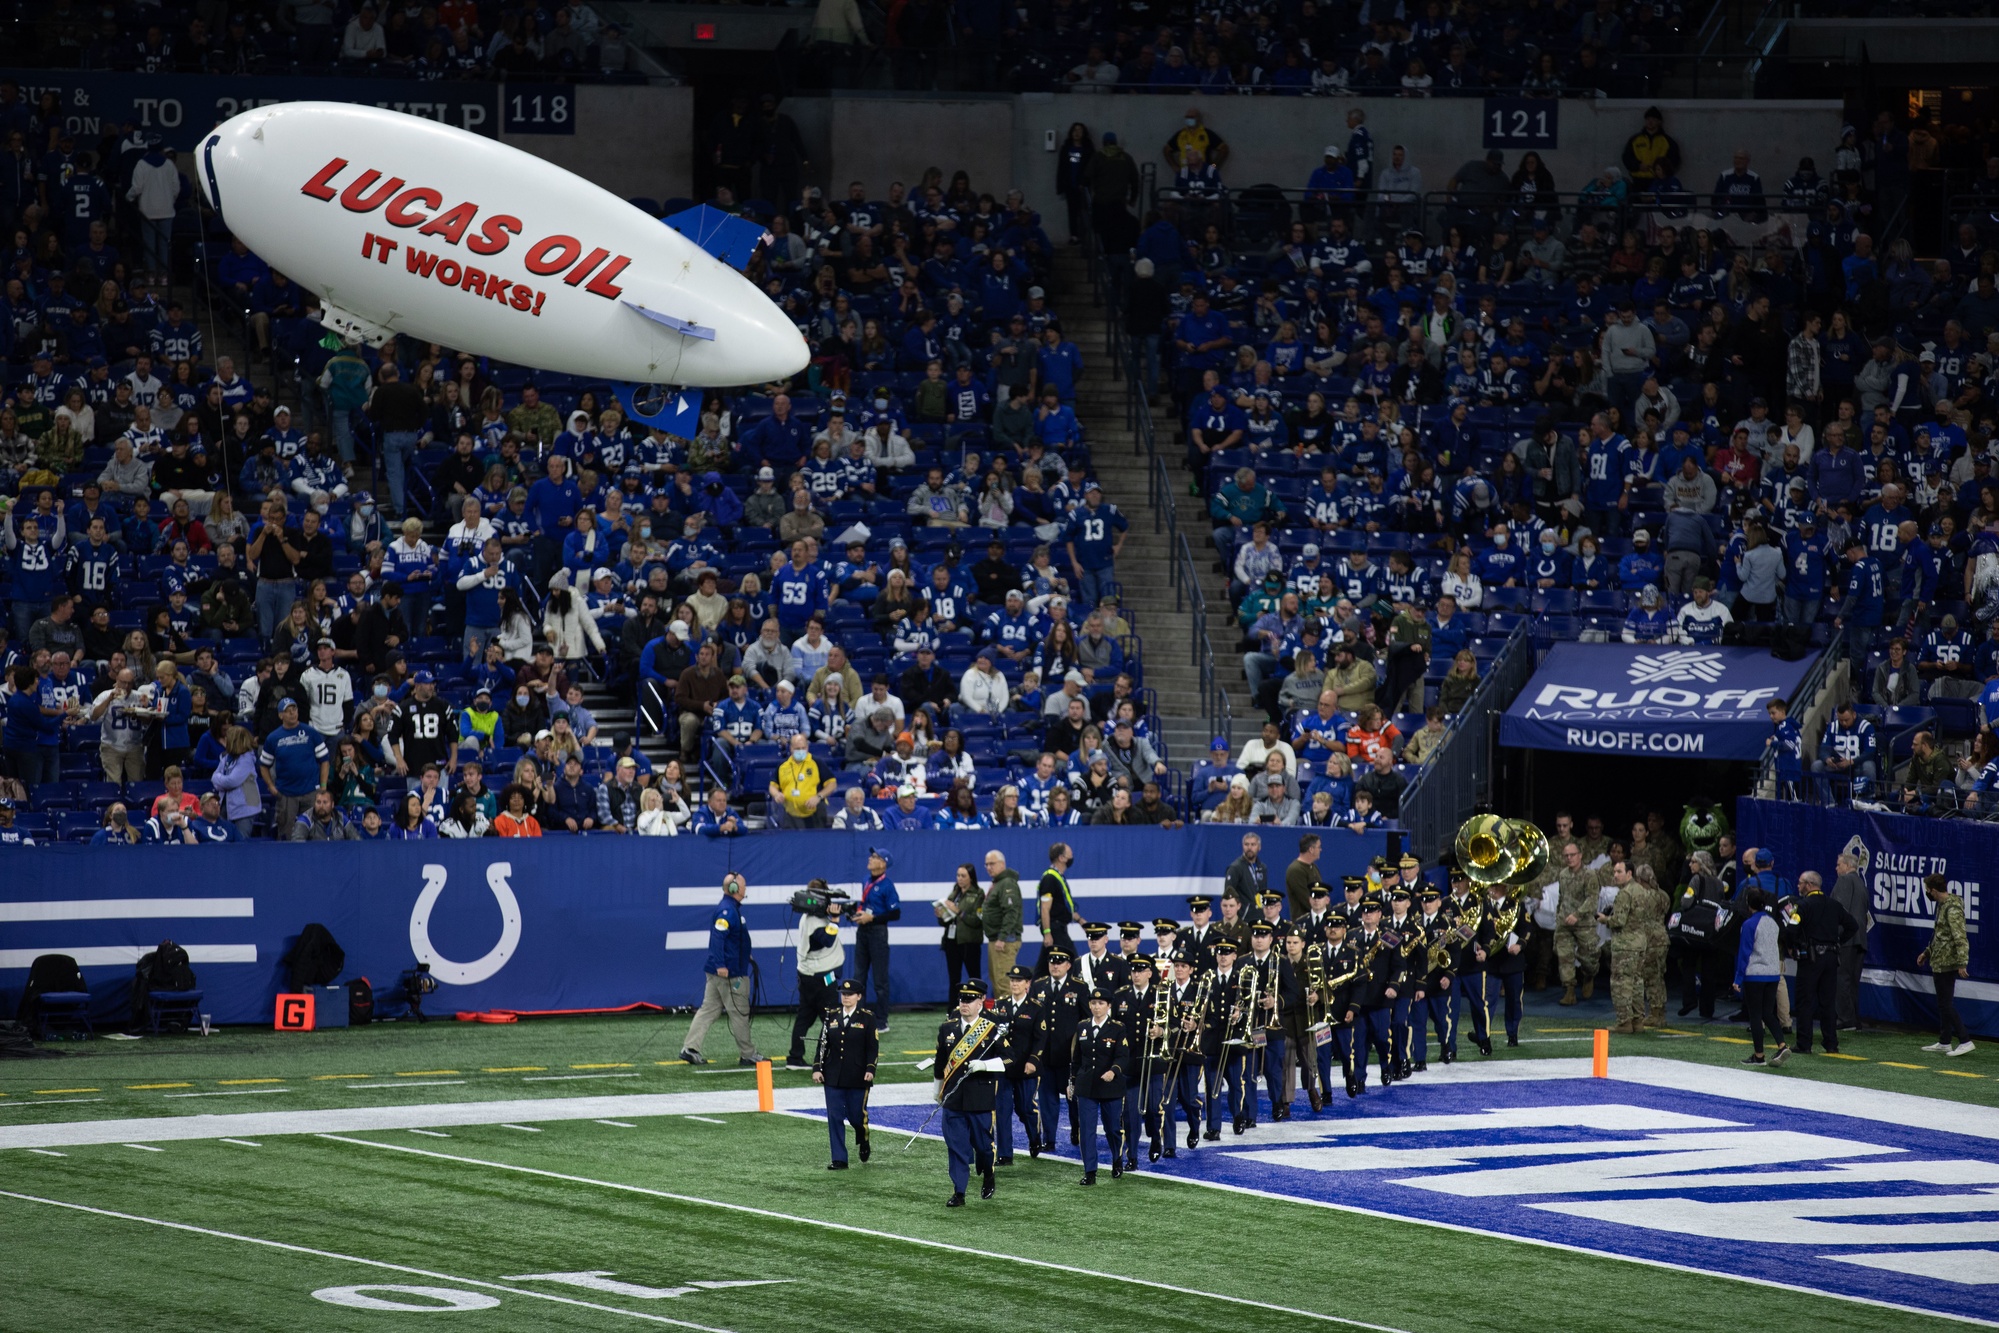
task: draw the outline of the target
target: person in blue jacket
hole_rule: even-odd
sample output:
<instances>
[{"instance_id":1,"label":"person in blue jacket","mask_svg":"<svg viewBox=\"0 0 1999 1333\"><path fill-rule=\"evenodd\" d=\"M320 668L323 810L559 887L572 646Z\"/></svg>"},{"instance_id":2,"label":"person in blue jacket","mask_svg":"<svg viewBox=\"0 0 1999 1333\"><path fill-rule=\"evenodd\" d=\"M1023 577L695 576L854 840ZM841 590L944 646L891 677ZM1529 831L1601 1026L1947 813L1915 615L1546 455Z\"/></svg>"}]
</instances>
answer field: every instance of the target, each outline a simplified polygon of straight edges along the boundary
<instances>
[{"instance_id":1,"label":"person in blue jacket","mask_svg":"<svg viewBox=\"0 0 1999 1333\"><path fill-rule=\"evenodd\" d=\"M158 712L159 740L159 770L185 764L192 749L189 724L192 713L192 695L173 662L163 660L157 664L153 703Z\"/></svg>"},{"instance_id":2,"label":"person in blue jacket","mask_svg":"<svg viewBox=\"0 0 1999 1333\"><path fill-rule=\"evenodd\" d=\"M747 894L747 882L740 873L732 871L723 877L721 902L713 910L709 932L709 944L704 966L704 996L678 1055L692 1066L709 1063L700 1050L706 1034L716 1018L726 1015L739 1052L739 1065L753 1067L763 1061L753 1042L750 1022L751 982L751 935L742 913L742 903Z\"/></svg>"},{"instance_id":3,"label":"person in blue jacket","mask_svg":"<svg viewBox=\"0 0 1999 1333\"><path fill-rule=\"evenodd\" d=\"M885 849L870 848L867 855L868 877L853 917L856 928L854 976L872 983L874 999L872 1009L879 1019L879 1032L889 1032L888 1014L891 995L889 925L901 917L900 902L896 887L888 874L893 859Z\"/></svg>"},{"instance_id":4,"label":"person in blue jacket","mask_svg":"<svg viewBox=\"0 0 1999 1333\"><path fill-rule=\"evenodd\" d=\"M1753 1050L1742 1062L1750 1064L1765 1064L1764 1045L1766 1027L1778 1041L1767 1063L1781 1066L1791 1053L1777 1019L1776 990L1784 984L1779 943L1780 926L1765 890L1759 886L1746 889L1745 904L1751 913L1742 923L1734 980L1735 988L1742 996L1750 1027Z\"/></svg>"},{"instance_id":5,"label":"person in blue jacket","mask_svg":"<svg viewBox=\"0 0 1999 1333\"><path fill-rule=\"evenodd\" d=\"M1663 561L1651 549L1651 537L1649 531L1640 529L1632 535L1633 550L1622 557L1618 565L1618 580L1620 588L1625 591L1634 591L1663 582Z\"/></svg>"},{"instance_id":6,"label":"person in blue jacket","mask_svg":"<svg viewBox=\"0 0 1999 1333\"><path fill-rule=\"evenodd\" d=\"M1796 527L1785 538L1785 573L1783 581L1782 618L1786 625L1808 628L1817 621L1825 592L1827 572L1825 550L1818 533L1819 521L1813 510L1805 509L1799 513Z\"/></svg>"},{"instance_id":7,"label":"person in blue jacket","mask_svg":"<svg viewBox=\"0 0 1999 1333\"><path fill-rule=\"evenodd\" d=\"M1834 628L1845 640L1849 659L1857 663L1864 661L1885 615L1884 576L1880 565L1870 553L1863 537L1856 535L1848 541L1844 555L1847 565L1845 591L1834 621Z\"/></svg>"}]
</instances>

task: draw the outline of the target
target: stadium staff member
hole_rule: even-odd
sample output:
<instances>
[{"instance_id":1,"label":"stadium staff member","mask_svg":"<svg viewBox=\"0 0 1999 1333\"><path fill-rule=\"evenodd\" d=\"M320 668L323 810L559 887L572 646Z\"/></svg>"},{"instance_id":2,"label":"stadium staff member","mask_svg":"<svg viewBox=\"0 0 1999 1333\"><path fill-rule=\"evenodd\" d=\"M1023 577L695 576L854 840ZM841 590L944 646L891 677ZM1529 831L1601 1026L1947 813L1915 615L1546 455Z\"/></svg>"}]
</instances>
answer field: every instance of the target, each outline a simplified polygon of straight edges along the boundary
<instances>
[{"instance_id":1,"label":"stadium staff member","mask_svg":"<svg viewBox=\"0 0 1999 1333\"><path fill-rule=\"evenodd\" d=\"M1058 950L1073 957L1074 949L1067 930L1075 918L1075 901L1065 874L1074 861L1073 849L1067 844L1057 841L1049 848L1049 867L1040 878L1038 889L1039 920L1042 936L1042 948L1037 964L1037 976L1048 976L1051 952Z\"/></svg>"},{"instance_id":2,"label":"stadium staff member","mask_svg":"<svg viewBox=\"0 0 1999 1333\"><path fill-rule=\"evenodd\" d=\"M1009 868L1003 853L996 849L985 854L984 863L990 882L981 913L988 954L989 974L995 981L1010 976L1021 945L1023 912L1018 873Z\"/></svg>"},{"instance_id":3,"label":"stadium staff member","mask_svg":"<svg viewBox=\"0 0 1999 1333\"><path fill-rule=\"evenodd\" d=\"M802 910L800 928L801 942L797 958L798 1006L792 1030L786 1064L787 1069L802 1070L816 1068L805 1060L805 1038L813 1026L836 1006L838 974L844 962L845 952L839 934L839 919L844 905L822 878L809 880L805 893L822 907L818 911ZM858 982L848 983L856 985L856 995L863 989Z\"/></svg>"},{"instance_id":4,"label":"stadium staff member","mask_svg":"<svg viewBox=\"0 0 1999 1333\"><path fill-rule=\"evenodd\" d=\"M864 1164L871 1155L866 1102L874 1077L880 1047L872 1013L860 1006L863 984L855 978L838 983L836 1005L819 1012L824 1024L812 1071L813 1081L824 1086L832 1158L828 1170L848 1170L845 1131L848 1122L854 1126L859 1157Z\"/></svg>"},{"instance_id":5,"label":"stadium staff member","mask_svg":"<svg viewBox=\"0 0 1999 1333\"><path fill-rule=\"evenodd\" d=\"M708 1063L701 1053L702 1041L713 1022L725 1012L738 1049L740 1066L754 1066L763 1060L753 1044L750 1019L751 936L740 907L748 889L743 875L733 871L725 875L722 886L723 897L711 922L709 949L703 968L706 975L703 1001L693 1020L679 1057L694 1066Z\"/></svg>"},{"instance_id":6,"label":"stadium staff member","mask_svg":"<svg viewBox=\"0 0 1999 1333\"><path fill-rule=\"evenodd\" d=\"M1801 872L1797 882L1801 897L1798 903L1795 1051L1808 1054L1812 1048L1814 1020L1822 1025L1824 1051L1838 1054L1837 987L1840 949L1859 931L1859 923L1837 899L1824 892L1823 879L1817 871Z\"/></svg>"},{"instance_id":7,"label":"stadium staff member","mask_svg":"<svg viewBox=\"0 0 1999 1333\"><path fill-rule=\"evenodd\" d=\"M856 925L855 977L864 981L873 979L874 1007L881 1033L889 1032L888 1019L891 996L889 941L889 924L900 918L899 894L888 874L892 861L888 851L870 847L867 856L868 879L853 919Z\"/></svg>"},{"instance_id":8,"label":"stadium staff member","mask_svg":"<svg viewBox=\"0 0 1999 1333\"><path fill-rule=\"evenodd\" d=\"M934 1055L924 1062L938 1074L937 1098L943 1110L943 1129L953 1190L946 1207L963 1207L971 1170L975 1164L982 1177L981 1199L992 1199L996 1191L993 1132L998 1077L1007 1071L1002 1052L1004 1030L984 1013L985 983L971 979L957 986L955 1015L940 1025Z\"/></svg>"}]
</instances>

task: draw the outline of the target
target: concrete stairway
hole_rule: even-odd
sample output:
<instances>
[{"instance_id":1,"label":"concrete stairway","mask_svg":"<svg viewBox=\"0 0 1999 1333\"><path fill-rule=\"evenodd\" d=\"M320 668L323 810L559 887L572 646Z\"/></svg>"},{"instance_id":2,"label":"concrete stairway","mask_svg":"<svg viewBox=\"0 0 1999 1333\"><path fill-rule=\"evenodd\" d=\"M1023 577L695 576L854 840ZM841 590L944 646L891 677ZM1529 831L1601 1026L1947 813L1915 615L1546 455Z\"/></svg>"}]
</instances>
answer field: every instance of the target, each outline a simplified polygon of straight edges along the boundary
<instances>
[{"instance_id":1,"label":"concrete stairway","mask_svg":"<svg viewBox=\"0 0 1999 1333\"><path fill-rule=\"evenodd\" d=\"M1077 412L1087 427L1097 479L1131 525L1117 567L1126 610L1144 643L1145 685L1156 692L1161 723L1173 766L1185 773L1206 752L1210 736L1203 719L1199 672L1193 653L1193 619L1186 598L1177 609L1171 579L1172 553L1162 515L1155 512L1148 499L1148 460L1126 422L1126 382L1114 378L1105 351L1106 319L1116 316L1095 304L1082 253L1066 246L1058 253L1049 303L1061 313L1065 332L1083 351L1087 371L1078 386ZM1199 503L1182 496L1179 512L1183 523L1198 513ZM1171 468L1175 484L1184 487L1183 474ZM1209 608L1223 606L1210 590ZM1189 537L1203 529L1197 518Z\"/></svg>"}]
</instances>

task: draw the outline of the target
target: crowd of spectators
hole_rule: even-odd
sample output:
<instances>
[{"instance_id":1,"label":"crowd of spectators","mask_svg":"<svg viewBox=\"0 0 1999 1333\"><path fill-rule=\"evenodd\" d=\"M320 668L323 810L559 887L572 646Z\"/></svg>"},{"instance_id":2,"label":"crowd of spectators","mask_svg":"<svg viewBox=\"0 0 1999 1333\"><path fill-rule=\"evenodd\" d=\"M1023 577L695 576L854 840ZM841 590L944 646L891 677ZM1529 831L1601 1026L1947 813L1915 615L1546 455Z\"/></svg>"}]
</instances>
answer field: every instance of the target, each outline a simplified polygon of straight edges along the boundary
<instances>
[{"instance_id":1,"label":"crowd of spectators","mask_svg":"<svg viewBox=\"0 0 1999 1333\"><path fill-rule=\"evenodd\" d=\"M1900 188L1884 153L1855 153L1849 129L1820 180L1807 160L1781 189L1764 185L1742 149L1710 193L1695 198L1678 184L1680 150L1660 109L1648 109L1611 174L1644 208L1558 194L1537 156L1490 153L1451 174L1447 212L1396 214L1378 190L1382 170L1416 171L1398 144L1378 152L1358 107L1270 245L1249 242L1199 178L1227 159L1220 131L1196 110L1166 150L1182 168L1125 256L1124 318L1141 382L1170 396L1194 490L1206 498L1217 566L1229 574L1248 692L1286 748L1284 799L1260 805L1262 819L1338 819L1344 788L1314 812L1310 785L1379 759L1408 772L1408 741L1463 705L1498 645L1523 622L1542 640L1760 644L1796 655L1836 640L1853 660L1863 707L1885 724L1879 770L1906 760L1917 715L1883 710L1933 707L1965 738L1999 712L1999 409L1985 389L1999 354L1999 256L1968 226L1948 255L1918 262L1905 239L1877 254L1866 228L1882 192ZM1195 778L1209 798L1250 809L1270 779L1260 750L1219 771ZM1854 748L1843 734L1803 739L1804 767ZM1797 219L1796 233L1768 226L1778 213ZM1999 783L1980 757L1977 783Z\"/></svg>"},{"instance_id":2,"label":"crowd of spectators","mask_svg":"<svg viewBox=\"0 0 1999 1333\"><path fill-rule=\"evenodd\" d=\"M760 826L1176 822L1182 784L1168 770L1133 625L1119 607L1116 560L1128 523L1095 482L1074 395L1087 364L1046 295L1055 248L1019 191L999 200L935 173L877 196L856 181L836 203L807 190L794 211L744 203L773 233L753 272L813 344L812 367L793 384L710 394L691 440L631 427L606 385L541 375L430 345L344 343L316 325L317 302L225 235L208 246L195 300L181 301L162 273L129 271L109 238L115 217L75 224L35 193L15 210L0 437L7 765L30 799L22 823L45 837L82 838L120 816L133 837L411 837L598 831L729 836ZM51 186L93 165L54 125L38 127ZM218 809L178 830L149 820L167 783ZM595 721L605 702L637 708L638 734L611 735ZM103 289L88 307L65 294L87 272ZM209 348L241 342L246 368Z\"/></svg>"},{"instance_id":3,"label":"crowd of spectators","mask_svg":"<svg viewBox=\"0 0 1999 1333\"><path fill-rule=\"evenodd\" d=\"M184 73L217 76L312 74L368 75L425 81L503 78L516 81L543 76L569 81L624 77L631 55L622 27L604 19L588 4L516 7L452 0L416 5L326 0L269 0L219 7L124 4L93 6L34 6L9 30L16 47L9 65L144 74Z\"/></svg>"}]
</instances>

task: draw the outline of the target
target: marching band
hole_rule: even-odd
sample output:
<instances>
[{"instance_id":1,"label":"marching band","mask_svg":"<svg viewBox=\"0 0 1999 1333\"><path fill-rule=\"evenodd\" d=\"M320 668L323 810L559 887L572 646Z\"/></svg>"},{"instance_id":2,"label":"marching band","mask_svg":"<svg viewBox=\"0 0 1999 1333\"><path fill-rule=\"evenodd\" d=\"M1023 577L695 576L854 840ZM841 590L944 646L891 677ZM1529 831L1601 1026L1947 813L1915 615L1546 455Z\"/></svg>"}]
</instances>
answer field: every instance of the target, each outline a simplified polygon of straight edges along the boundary
<instances>
[{"instance_id":1,"label":"marching band","mask_svg":"<svg viewBox=\"0 0 1999 1333\"><path fill-rule=\"evenodd\" d=\"M1031 1157L1054 1150L1066 1107L1069 1143L1080 1147L1085 1187L1097 1183L1100 1123L1114 1178L1137 1168L1141 1142L1151 1163L1187 1151L1220 1139L1224 1109L1235 1136L1257 1128L1261 1090L1278 1122L1290 1119L1299 1089L1315 1115L1331 1109L1335 1058L1349 1099L1365 1094L1371 1064L1382 1088L1425 1071L1431 1051L1446 1065L1458 1059L1461 1028L1481 1053L1491 1055L1496 1018L1509 1046L1518 1046L1526 949L1535 928L1517 887L1478 856L1465 856L1451 872L1448 894L1426 880L1413 856L1343 880L1339 905L1324 884L1312 886L1308 913L1291 920L1282 892L1262 891L1246 909L1213 922L1210 896L1190 896L1191 927L1164 919L1154 922L1160 953L1138 952L1138 923L1080 923L1089 947L1081 962L1059 943L1046 949L1044 977L1021 965L1008 970L1004 994L988 1000L983 981L962 984L955 1013L940 1027L931 1066L949 1150L953 1206L962 1206L974 1169L987 1199L995 1192L993 1168L1013 1162L1017 1127ZM852 1019L829 1009L826 1030L838 1042ZM1106 946L1111 931L1120 931L1117 953Z\"/></svg>"}]
</instances>

